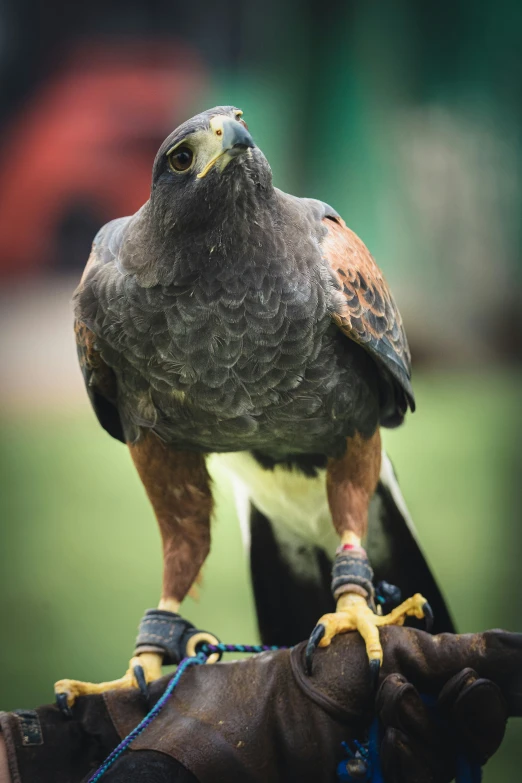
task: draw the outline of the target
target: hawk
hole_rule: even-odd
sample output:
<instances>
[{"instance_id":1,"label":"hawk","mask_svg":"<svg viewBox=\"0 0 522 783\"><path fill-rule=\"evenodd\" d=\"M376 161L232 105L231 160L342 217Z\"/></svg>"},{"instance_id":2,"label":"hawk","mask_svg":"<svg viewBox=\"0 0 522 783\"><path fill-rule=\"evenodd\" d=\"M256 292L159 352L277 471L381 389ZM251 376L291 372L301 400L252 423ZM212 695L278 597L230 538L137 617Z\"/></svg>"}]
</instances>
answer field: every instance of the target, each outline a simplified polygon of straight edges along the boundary
<instances>
[{"instance_id":1,"label":"hawk","mask_svg":"<svg viewBox=\"0 0 522 783\"><path fill-rule=\"evenodd\" d=\"M168 627L194 582L209 552L211 539L212 489L206 458L216 453L233 476L245 540L249 546L254 591L261 635L267 644L291 644L311 634L309 660L316 646L327 646L336 634L357 629L364 637L371 666L377 672L383 657L377 628L385 623L403 623L406 615L423 618L429 607L419 592L385 617L378 609L377 578L396 584L404 591L422 590L436 610L438 631L453 629L445 605L418 546L389 460L381 448L380 428L401 425L408 409L414 409L409 350L402 321L385 279L364 244L331 207L321 201L291 196L274 187L269 163L253 139L238 108L223 105L201 113L179 126L162 144L153 163L151 197L136 214L109 222L98 234L75 298L77 350L88 394L102 427L128 447L158 520L164 551L163 589L156 619ZM141 645L120 687L154 679L161 673L161 647ZM119 686L114 683L94 685L63 679L56 687L71 703L78 694Z\"/></svg>"}]
</instances>

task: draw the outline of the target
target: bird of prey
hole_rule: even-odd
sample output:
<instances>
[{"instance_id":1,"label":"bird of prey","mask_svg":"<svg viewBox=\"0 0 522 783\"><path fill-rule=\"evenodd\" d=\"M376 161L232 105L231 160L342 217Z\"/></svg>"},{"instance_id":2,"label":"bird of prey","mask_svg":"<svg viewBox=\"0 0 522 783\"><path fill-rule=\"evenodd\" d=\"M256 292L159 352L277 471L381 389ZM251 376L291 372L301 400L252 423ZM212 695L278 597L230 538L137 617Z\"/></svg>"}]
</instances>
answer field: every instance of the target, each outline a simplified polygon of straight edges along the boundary
<instances>
[{"instance_id":1,"label":"bird of prey","mask_svg":"<svg viewBox=\"0 0 522 783\"><path fill-rule=\"evenodd\" d=\"M373 581L385 580L408 592L421 589L436 611L437 630L453 629L445 605L418 546L389 459L381 450L380 427L397 427L415 403L410 380L410 354L401 318L386 282L366 247L331 206L316 200L291 196L274 187L269 163L253 139L239 109L225 105L200 113L177 128L162 144L154 161L150 199L134 215L113 220L99 231L75 298L77 346L87 391L101 425L128 447L159 523L164 551L163 589L154 632L138 649L124 678L113 683L91 684L62 679L56 689L71 703L78 694L150 681L160 675L164 628L176 635L174 621L208 554L211 540L212 488L206 462L215 453L233 475L244 536L250 547L251 569L260 630L265 644L291 644L312 634L309 648L328 645L335 634L357 629L365 639L370 663L377 670L383 657L377 627L387 623L403 623L406 615L423 618L428 606L420 591L386 616L379 609Z\"/></svg>"}]
</instances>

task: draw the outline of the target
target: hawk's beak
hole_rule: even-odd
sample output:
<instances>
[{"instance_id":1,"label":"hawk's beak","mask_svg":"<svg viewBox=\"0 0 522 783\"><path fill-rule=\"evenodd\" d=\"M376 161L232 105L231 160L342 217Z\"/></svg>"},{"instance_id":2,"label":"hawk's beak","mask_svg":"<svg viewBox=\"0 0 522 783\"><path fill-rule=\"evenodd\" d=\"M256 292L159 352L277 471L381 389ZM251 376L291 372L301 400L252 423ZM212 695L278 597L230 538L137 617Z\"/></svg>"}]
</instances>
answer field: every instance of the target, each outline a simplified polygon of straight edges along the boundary
<instances>
[{"instance_id":1,"label":"hawk's beak","mask_svg":"<svg viewBox=\"0 0 522 783\"><path fill-rule=\"evenodd\" d=\"M252 137L246 128L237 120L227 116L216 116L211 119L210 124L210 129L213 134L221 139L221 149L211 159L197 176L199 178L204 178L218 160L227 155L228 159L223 167L233 158L255 147Z\"/></svg>"},{"instance_id":2,"label":"hawk's beak","mask_svg":"<svg viewBox=\"0 0 522 783\"><path fill-rule=\"evenodd\" d=\"M227 117L223 122L223 135L222 137L223 151L235 156L255 146L252 138L248 130L238 121Z\"/></svg>"}]
</instances>

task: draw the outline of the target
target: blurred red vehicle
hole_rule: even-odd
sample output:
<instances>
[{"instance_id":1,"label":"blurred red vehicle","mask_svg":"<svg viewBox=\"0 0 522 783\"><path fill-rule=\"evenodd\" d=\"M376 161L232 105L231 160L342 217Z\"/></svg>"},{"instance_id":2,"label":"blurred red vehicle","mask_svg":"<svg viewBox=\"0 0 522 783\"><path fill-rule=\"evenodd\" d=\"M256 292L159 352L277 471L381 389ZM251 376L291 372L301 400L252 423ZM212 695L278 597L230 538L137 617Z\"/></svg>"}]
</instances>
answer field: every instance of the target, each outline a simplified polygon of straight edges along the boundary
<instances>
[{"instance_id":1,"label":"blurred red vehicle","mask_svg":"<svg viewBox=\"0 0 522 783\"><path fill-rule=\"evenodd\" d=\"M181 121L192 114L206 81L205 70L198 53L176 40L154 40L104 39L80 44L12 120L0 147L0 276L11 278L82 265L96 230L110 219L132 213L149 197L152 160L162 139Z\"/></svg>"}]
</instances>

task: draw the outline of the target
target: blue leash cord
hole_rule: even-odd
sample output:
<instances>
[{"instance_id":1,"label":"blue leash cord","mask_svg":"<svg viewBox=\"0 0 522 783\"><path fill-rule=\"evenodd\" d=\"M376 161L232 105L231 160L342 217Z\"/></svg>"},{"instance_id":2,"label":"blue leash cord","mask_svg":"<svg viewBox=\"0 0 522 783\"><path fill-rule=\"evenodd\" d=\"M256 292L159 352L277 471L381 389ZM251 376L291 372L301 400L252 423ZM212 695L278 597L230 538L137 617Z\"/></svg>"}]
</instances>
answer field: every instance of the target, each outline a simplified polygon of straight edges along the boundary
<instances>
[{"instance_id":1,"label":"blue leash cord","mask_svg":"<svg viewBox=\"0 0 522 783\"><path fill-rule=\"evenodd\" d=\"M129 747L132 743L154 720L166 704L180 681L183 674L190 666L205 664L208 656L215 652L229 652L256 653L286 649L282 647L258 645L228 645L224 644L212 645L205 644L195 657L183 658L160 699L138 725L126 736L88 780L87 783L97 783ZM358 758L367 768L366 783L384 783L380 764L379 751L381 737L379 720L376 718L371 725L367 744L354 741L355 753L348 747L347 743L342 743L345 751L350 759ZM470 763L462 754L458 759L456 783L482 783L482 770L479 765ZM337 773L337 780L348 783L357 783L347 770L346 760L338 764ZM428 705L432 706L433 701L428 697L423 697ZM358 776L359 781L364 780Z\"/></svg>"},{"instance_id":2,"label":"blue leash cord","mask_svg":"<svg viewBox=\"0 0 522 783\"><path fill-rule=\"evenodd\" d=\"M183 659L179 665L175 673L162 696L141 722L129 733L111 753L94 774L88 779L87 783L97 783L102 777L132 743L147 727L158 715L169 699L180 680L184 672L189 666L204 664L206 661L206 656L200 652L197 656Z\"/></svg>"},{"instance_id":3,"label":"blue leash cord","mask_svg":"<svg viewBox=\"0 0 522 783\"><path fill-rule=\"evenodd\" d=\"M202 645L201 650L195 657L186 658L182 660L163 694L156 704L136 727L126 736L88 780L87 783L97 783L102 777L126 750L137 737L145 730L161 711L168 701L179 682L183 674L190 666L205 664L208 656L215 652L231 652L254 653L284 649L284 647L257 645L231 645L219 644L217 645Z\"/></svg>"}]
</instances>

